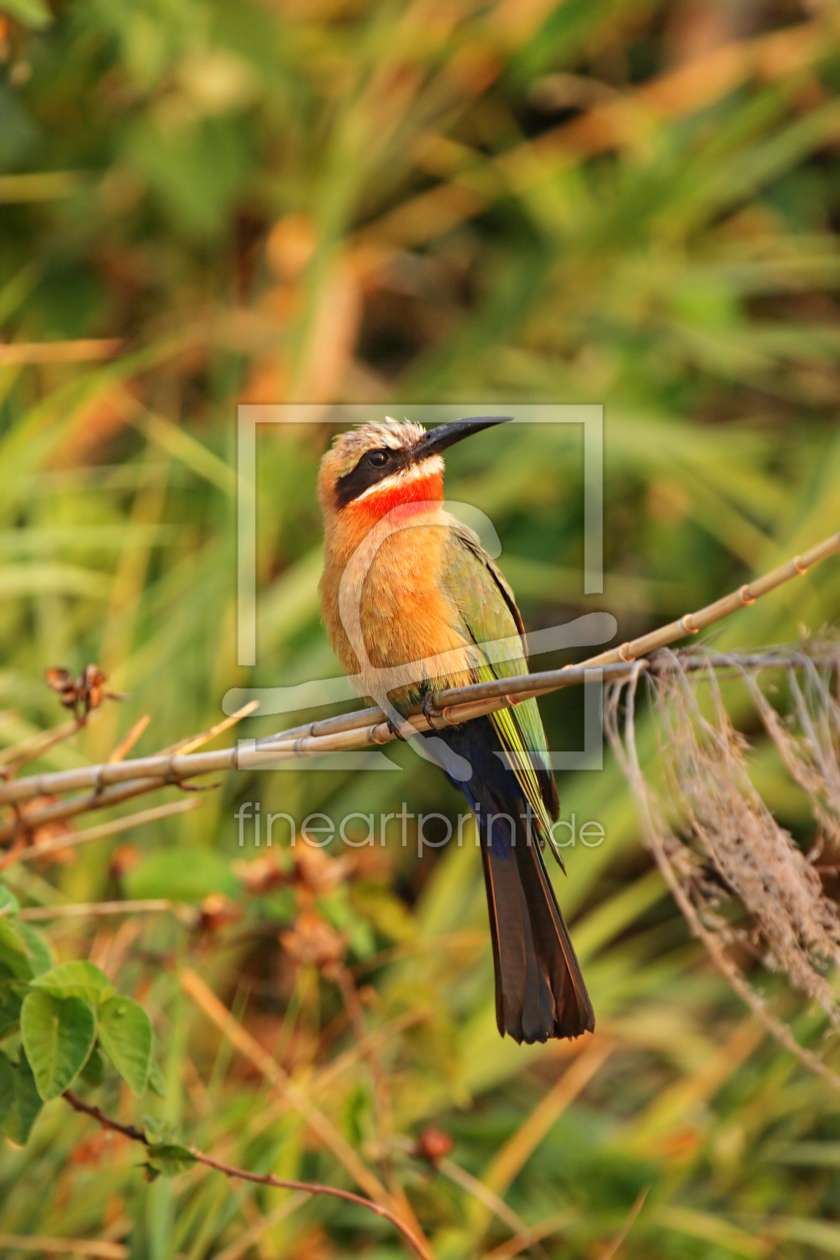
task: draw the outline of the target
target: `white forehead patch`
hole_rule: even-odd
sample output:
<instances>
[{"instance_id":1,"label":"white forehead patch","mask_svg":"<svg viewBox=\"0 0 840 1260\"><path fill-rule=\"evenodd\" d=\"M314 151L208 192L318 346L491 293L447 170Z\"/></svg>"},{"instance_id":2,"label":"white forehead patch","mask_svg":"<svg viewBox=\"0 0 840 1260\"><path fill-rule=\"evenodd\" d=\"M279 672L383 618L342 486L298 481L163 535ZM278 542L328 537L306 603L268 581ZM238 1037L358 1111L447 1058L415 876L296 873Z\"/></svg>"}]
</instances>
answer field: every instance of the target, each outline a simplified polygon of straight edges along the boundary
<instances>
[{"instance_id":1,"label":"white forehead patch","mask_svg":"<svg viewBox=\"0 0 840 1260\"><path fill-rule=\"evenodd\" d=\"M391 417L386 417L384 422L370 423L364 424L355 429L337 436L333 445L348 453L367 451L378 446L397 451L408 449L416 444L426 433L422 425L410 421L400 422Z\"/></svg>"}]
</instances>

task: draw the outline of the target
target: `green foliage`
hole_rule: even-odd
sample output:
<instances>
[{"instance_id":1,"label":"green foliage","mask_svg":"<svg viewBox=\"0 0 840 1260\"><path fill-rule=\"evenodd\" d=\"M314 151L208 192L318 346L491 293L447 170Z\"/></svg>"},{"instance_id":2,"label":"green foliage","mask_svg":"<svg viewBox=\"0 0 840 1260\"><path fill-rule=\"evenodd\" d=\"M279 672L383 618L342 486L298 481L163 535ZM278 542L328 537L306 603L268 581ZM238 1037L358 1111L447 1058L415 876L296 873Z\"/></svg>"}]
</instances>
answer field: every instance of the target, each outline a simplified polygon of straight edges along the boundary
<instances>
[{"instance_id":1,"label":"green foliage","mask_svg":"<svg viewBox=\"0 0 840 1260\"><path fill-rule=\"evenodd\" d=\"M0 1039L20 1034L19 1058L15 1063L0 1050L0 1129L15 1142L25 1143L42 1103L57 1097L80 1080L93 1087L101 1084L106 1073L103 1053L135 1095L144 1095L152 1068L153 1028L147 1012L137 1002L116 993L106 974L92 963L80 959L52 966L48 946L39 932L15 918L20 903L4 886L0 886L0 903L6 915L0 921L0 948L6 946L6 980L0 979ZM155 1087L162 1093L159 1071L155 1070Z\"/></svg>"},{"instance_id":2,"label":"green foliage","mask_svg":"<svg viewBox=\"0 0 840 1260\"><path fill-rule=\"evenodd\" d=\"M211 850L199 849L185 861L184 855L176 850L161 850L151 854L126 875L124 883L126 895L135 898L167 897L186 902L199 902L211 893L222 892L231 895L239 891L239 885L231 871L229 863L219 854Z\"/></svg>"},{"instance_id":3,"label":"green foliage","mask_svg":"<svg viewBox=\"0 0 840 1260\"><path fill-rule=\"evenodd\" d=\"M136 1095L140 1096L145 1092L151 1058L153 1039L152 1025L148 1015L139 1004L130 999L115 995L99 1005L97 1012L97 1029L100 1045L125 1081Z\"/></svg>"},{"instance_id":4,"label":"green foliage","mask_svg":"<svg viewBox=\"0 0 840 1260\"><path fill-rule=\"evenodd\" d=\"M5 14L34 29L41 29L49 25L53 19L49 6L42 0L4 0L0 13Z\"/></svg>"},{"instance_id":5,"label":"green foliage","mask_svg":"<svg viewBox=\"0 0 840 1260\"><path fill-rule=\"evenodd\" d=\"M82 999L95 1009L102 1002L108 999L114 992L113 987L105 974L99 968L88 962L80 960L57 965L38 977L33 983L33 987L59 998L68 998L73 997Z\"/></svg>"},{"instance_id":6,"label":"green foliage","mask_svg":"<svg viewBox=\"0 0 840 1260\"><path fill-rule=\"evenodd\" d=\"M84 1001L76 997L58 998L41 990L28 993L22 1004L20 1017L23 1046L41 1098L46 1101L58 1096L73 1083L83 1067L93 1047L97 1029L94 1013Z\"/></svg>"},{"instance_id":7,"label":"green foliage","mask_svg":"<svg viewBox=\"0 0 840 1260\"><path fill-rule=\"evenodd\" d=\"M185 1147L174 1143L151 1144L147 1149L148 1159L145 1165L148 1180L153 1180L159 1175L174 1177L190 1169L196 1162L195 1156Z\"/></svg>"},{"instance_id":8,"label":"green foliage","mask_svg":"<svg viewBox=\"0 0 840 1260\"><path fill-rule=\"evenodd\" d=\"M22 1056L17 1062L13 1062L0 1051L0 1130L14 1143L21 1145L27 1141L42 1104L32 1071L26 1058Z\"/></svg>"}]
</instances>

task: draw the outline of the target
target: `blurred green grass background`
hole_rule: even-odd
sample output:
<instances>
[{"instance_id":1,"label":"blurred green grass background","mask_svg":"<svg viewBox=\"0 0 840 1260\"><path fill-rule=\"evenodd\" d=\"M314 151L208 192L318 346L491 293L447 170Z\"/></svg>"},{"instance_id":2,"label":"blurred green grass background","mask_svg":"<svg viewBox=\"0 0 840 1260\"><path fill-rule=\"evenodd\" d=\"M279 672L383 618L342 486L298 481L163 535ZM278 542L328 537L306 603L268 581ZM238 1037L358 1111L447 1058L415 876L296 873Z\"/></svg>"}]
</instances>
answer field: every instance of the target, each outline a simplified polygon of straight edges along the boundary
<instances>
[{"instance_id":1,"label":"blurred green grass background","mask_svg":"<svg viewBox=\"0 0 840 1260\"><path fill-rule=\"evenodd\" d=\"M627 638L719 595L836 530L840 495L839 7L830 0L532 0L395 2L151 0L6 1L0 16L0 741L7 746L59 720L43 669L99 662L129 699L37 763L50 770L102 759L139 716L153 717L136 750L149 753L219 720L225 690L337 674L316 609L320 527L314 491L317 462L333 431L327 424L260 433L258 503L259 668L236 667L235 440L238 402L368 402L375 417L391 402L603 402L606 416L605 596L583 597L580 432L520 426L451 453L447 491L490 514L529 628L606 607ZM316 899L319 914L344 936L390 1096L385 1114L375 1066L357 1052L336 987L310 966L293 967L278 941L301 907L289 886L249 893L233 813L244 799L288 814L459 810L440 775L398 749L403 774L299 773L232 775L193 812L78 851L73 861L7 875L29 906L126 897L225 895L237 917L194 933L165 916L56 922L51 938L58 958L92 956L152 1010L168 1092L160 1108L194 1143L253 1170L351 1185L344 1171L210 1021L178 979L190 966L313 1096L353 1147L411 1204L441 1260L521 1251L486 1195L499 1194L557 1260L840 1256L840 1098L766 1038L695 947L641 845L632 802L615 765L561 779L563 813L603 823L604 845L571 851L559 889L590 984L600 1031L592 1044L521 1048L497 1038L480 864L470 847L416 857L410 844L356 850L354 871ZM204 1171L146 1185L127 1143L111 1142L57 1101L46 1108L27 1147L0 1155L0 1235L105 1240L132 1260L403 1255L388 1225L345 1205L241 1186ZM839 617L837 566L831 563L725 624L719 646L786 642ZM485 1188L422 1165L404 1147L429 1122L453 1135L452 1160ZM805 827L806 805L769 757L756 763L767 800L794 832ZM580 698L560 693L541 702L554 748L580 744ZM820 1047L824 1024L767 979L766 988L805 1044ZM129 1120L136 1108L112 1083L100 1091L104 1108ZM656 733L643 718L639 742L653 761ZM248 720L240 733L264 734L273 720Z\"/></svg>"}]
</instances>

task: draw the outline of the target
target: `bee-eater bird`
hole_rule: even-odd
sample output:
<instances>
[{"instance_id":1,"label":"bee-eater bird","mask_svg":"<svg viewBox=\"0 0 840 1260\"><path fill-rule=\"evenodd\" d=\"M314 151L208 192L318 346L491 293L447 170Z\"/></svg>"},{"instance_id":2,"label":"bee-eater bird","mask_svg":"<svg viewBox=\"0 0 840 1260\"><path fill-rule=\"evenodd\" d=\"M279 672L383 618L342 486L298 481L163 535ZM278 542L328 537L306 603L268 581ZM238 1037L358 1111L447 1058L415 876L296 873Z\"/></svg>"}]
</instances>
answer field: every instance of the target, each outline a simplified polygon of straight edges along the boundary
<instances>
[{"instance_id":1,"label":"bee-eater bird","mask_svg":"<svg viewBox=\"0 0 840 1260\"><path fill-rule=\"evenodd\" d=\"M421 704L431 719L430 697L448 687L528 672L523 622L509 585L476 536L443 508L443 451L460 440L500 422L500 417L458 420L429 430L413 422L370 423L339 436L320 464L319 494L325 525L325 566L320 586L324 619L332 645L346 673L381 704L382 671L392 670L388 699L398 715ZM426 739L442 739L451 759L441 761L477 816L495 966L497 1024L501 1033L528 1043L575 1036L594 1029L594 1016L579 965L542 856L559 803L536 699L457 725L444 725Z\"/></svg>"}]
</instances>

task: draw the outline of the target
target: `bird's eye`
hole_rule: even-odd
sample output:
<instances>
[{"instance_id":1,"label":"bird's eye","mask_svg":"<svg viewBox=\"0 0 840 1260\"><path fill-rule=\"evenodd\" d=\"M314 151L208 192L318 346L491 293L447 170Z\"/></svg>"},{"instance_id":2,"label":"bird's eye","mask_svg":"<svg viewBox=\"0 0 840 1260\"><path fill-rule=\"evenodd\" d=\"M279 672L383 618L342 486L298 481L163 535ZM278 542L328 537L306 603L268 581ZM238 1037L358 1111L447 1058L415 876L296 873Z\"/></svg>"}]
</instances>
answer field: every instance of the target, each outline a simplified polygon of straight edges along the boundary
<instances>
[{"instance_id":1,"label":"bird's eye","mask_svg":"<svg viewBox=\"0 0 840 1260\"><path fill-rule=\"evenodd\" d=\"M370 466L378 468L384 467L387 463L389 459L389 452L382 450L377 450L370 452L367 456L367 461Z\"/></svg>"}]
</instances>

